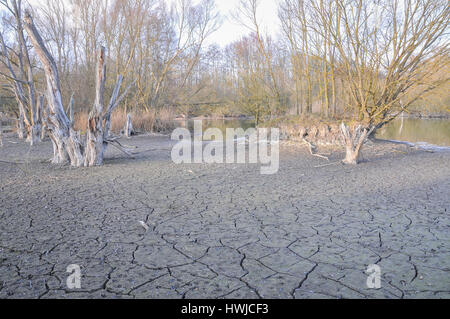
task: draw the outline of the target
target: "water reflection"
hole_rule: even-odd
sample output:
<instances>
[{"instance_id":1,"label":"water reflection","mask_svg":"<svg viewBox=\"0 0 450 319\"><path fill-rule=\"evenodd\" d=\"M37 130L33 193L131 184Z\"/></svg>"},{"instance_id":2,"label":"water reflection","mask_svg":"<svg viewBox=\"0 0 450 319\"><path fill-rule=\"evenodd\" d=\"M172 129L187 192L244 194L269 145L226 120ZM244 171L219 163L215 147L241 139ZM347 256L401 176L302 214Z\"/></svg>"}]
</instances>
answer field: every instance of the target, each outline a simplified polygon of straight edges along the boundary
<instances>
[{"instance_id":1,"label":"water reflection","mask_svg":"<svg viewBox=\"0 0 450 319\"><path fill-rule=\"evenodd\" d=\"M224 137L226 136L226 128L241 128L245 130L249 128L254 128L256 123L252 120L244 119L222 119L220 120L202 120L202 129L204 133L208 128L216 128L220 129ZM192 134L194 131L194 120L188 120L186 121L177 121L177 126L187 128Z\"/></svg>"},{"instance_id":2,"label":"water reflection","mask_svg":"<svg viewBox=\"0 0 450 319\"><path fill-rule=\"evenodd\" d=\"M405 141L413 143L422 142L440 146L450 146L450 120L446 119L421 119L404 118L400 119L397 119L379 130L376 135L377 138L383 139Z\"/></svg>"}]
</instances>

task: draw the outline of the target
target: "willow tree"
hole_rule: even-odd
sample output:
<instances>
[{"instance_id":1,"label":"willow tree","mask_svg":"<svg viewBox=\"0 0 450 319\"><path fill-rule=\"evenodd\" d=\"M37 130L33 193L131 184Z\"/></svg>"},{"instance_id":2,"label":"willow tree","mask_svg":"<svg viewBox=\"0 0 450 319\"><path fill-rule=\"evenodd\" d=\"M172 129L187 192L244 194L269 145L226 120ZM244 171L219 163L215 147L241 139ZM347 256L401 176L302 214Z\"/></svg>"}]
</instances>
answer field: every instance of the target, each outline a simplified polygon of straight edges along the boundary
<instances>
[{"instance_id":1,"label":"willow tree","mask_svg":"<svg viewBox=\"0 0 450 319\"><path fill-rule=\"evenodd\" d=\"M108 144L118 143L116 138L110 135L110 128L111 114L126 95L131 86L131 84L119 98L120 88L124 77L119 76L110 101L106 108L104 104L104 94L106 78L105 48L101 47L99 51L96 72L96 91L95 102L89 115L86 139L82 141L80 133L75 131L73 125L73 100L69 105L69 118L63 108L60 81L57 66L54 59L46 47L33 21L31 14L27 11L24 21L24 26L30 38L37 55L42 63L45 73L47 88L46 94L48 105L46 124L49 135L53 143L54 152L53 163L61 164L70 161L72 166L89 166L102 165L104 153Z\"/></svg>"},{"instance_id":2,"label":"willow tree","mask_svg":"<svg viewBox=\"0 0 450 319\"><path fill-rule=\"evenodd\" d=\"M449 64L449 45L447 36L450 11L447 0L409 0L405 1L395 0L390 1L336 0L328 0L326 5L315 11L323 21L330 24L326 29L329 33L331 43L337 50L337 60L335 67L343 78L345 93L351 98L349 107L353 112L354 116L352 125L341 124L342 134L346 147L346 157L344 162L354 164L358 163L360 151L366 138L377 129L390 122L426 93L449 81L448 73L436 78L436 72Z\"/></svg>"}]
</instances>

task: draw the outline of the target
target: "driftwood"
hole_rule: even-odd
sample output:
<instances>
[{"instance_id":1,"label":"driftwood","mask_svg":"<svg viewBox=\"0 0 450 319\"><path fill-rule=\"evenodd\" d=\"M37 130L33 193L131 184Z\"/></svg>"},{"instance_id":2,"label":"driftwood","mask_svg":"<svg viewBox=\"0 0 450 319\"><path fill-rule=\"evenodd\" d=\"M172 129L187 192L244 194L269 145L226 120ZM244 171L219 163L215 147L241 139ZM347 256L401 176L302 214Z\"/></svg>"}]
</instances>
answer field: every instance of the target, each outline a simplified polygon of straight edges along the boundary
<instances>
[{"instance_id":1,"label":"driftwood","mask_svg":"<svg viewBox=\"0 0 450 319\"><path fill-rule=\"evenodd\" d=\"M307 145L311 155L314 156L325 159L328 161L329 161L329 158L323 155L317 154L316 151L317 147L310 142L303 138L303 142Z\"/></svg>"},{"instance_id":2,"label":"driftwood","mask_svg":"<svg viewBox=\"0 0 450 319\"><path fill-rule=\"evenodd\" d=\"M339 162L335 162L321 165L315 166L313 167L315 168L320 168L329 166L333 165L342 164L342 161L337 161Z\"/></svg>"},{"instance_id":3,"label":"driftwood","mask_svg":"<svg viewBox=\"0 0 450 319\"><path fill-rule=\"evenodd\" d=\"M119 142L116 140L106 140L106 142L111 144L114 147L121 151L125 154L132 158L134 158L133 153L132 155L131 150L128 149Z\"/></svg>"}]
</instances>

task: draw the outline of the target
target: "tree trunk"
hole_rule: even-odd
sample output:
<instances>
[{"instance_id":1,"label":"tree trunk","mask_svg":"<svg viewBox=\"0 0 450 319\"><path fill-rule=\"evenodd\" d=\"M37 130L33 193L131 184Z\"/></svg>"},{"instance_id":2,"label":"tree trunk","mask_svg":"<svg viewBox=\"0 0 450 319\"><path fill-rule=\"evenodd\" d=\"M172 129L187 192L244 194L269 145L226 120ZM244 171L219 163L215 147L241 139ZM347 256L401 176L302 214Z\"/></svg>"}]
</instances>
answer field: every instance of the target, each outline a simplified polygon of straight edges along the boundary
<instances>
[{"instance_id":1,"label":"tree trunk","mask_svg":"<svg viewBox=\"0 0 450 319\"><path fill-rule=\"evenodd\" d=\"M347 164L357 165L360 161L360 153L362 149L363 145L367 138L373 131L376 128L373 126L363 127L359 124L351 134L349 127L342 123L341 126L341 133L346 151L346 156L343 162Z\"/></svg>"},{"instance_id":2,"label":"tree trunk","mask_svg":"<svg viewBox=\"0 0 450 319\"><path fill-rule=\"evenodd\" d=\"M95 166L102 165L104 152L103 131L103 116L102 116L104 104L104 93L106 78L105 51L105 47L101 47L99 58L97 63L96 78L96 96L93 109L89 115L85 155L85 166Z\"/></svg>"},{"instance_id":3,"label":"tree trunk","mask_svg":"<svg viewBox=\"0 0 450 319\"><path fill-rule=\"evenodd\" d=\"M133 133L134 133L131 118L131 114L128 113L126 123L124 129L124 133L127 138L130 138Z\"/></svg>"},{"instance_id":4,"label":"tree trunk","mask_svg":"<svg viewBox=\"0 0 450 319\"><path fill-rule=\"evenodd\" d=\"M38 99L35 110L32 113L32 125L30 128L30 132L28 132L27 142L28 141L29 141L31 146L32 146L36 143L41 141L42 129L42 117L44 101L44 97L42 94Z\"/></svg>"},{"instance_id":5,"label":"tree trunk","mask_svg":"<svg viewBox=\"0 0 450 319\"><path fill-rule=\"evenodd\" d=\"M19 117L17 120L16 128L17 130L17 134L19 139L24 139L25 137L25 128L24 117L22 111L23 110L20 110Z\"/></svg>"},{"instance_id":6,"label":"tree trunk","mask_svg":"<svg viewBox=\"0 0 450 319\"><path fill-rule=\"evenodd\" d=\"M22 10L21 1L12 1L12 2L17 23L17 31L20 47L20 53L19 55L21 72L27 79L28 96L27 103L30 116L30 120L24 119L27 126L27 140L31 146L40 141L41 125L41 116L40 109L43 102L42 100L37 101L34 82L33 70L26 41L24 35L22 19Z\"/></svg>"},{"instance_id":7,"label":"tree trunk","mask_svg":"<svg viewBox=\"0 0 450 319\"><path fill-rule=\"evenodd\" d=\"M36 123L31 127L31 131L28 135L27 141L29 141L31 146L35 145L36 143L41 142L41 135L42 127L40 123Z\"/></svg>"},{"instance_id":8,"label":"tree trunk","mask_svg":"<svg viewBox=\"0 0 450 319\"><path fill-rule=\"evenodd\" d=\"M80 166L83 161L81 153L81 144L76 140L74 135L70 131L70 123L64 110L63 106L58 71L55 62L53 58L47 49L42 38L36 28L29 12L25 13L24 26L29 36L37 54L40 60L43 65L46 77L47 87L47 101L49 108L47 122L49 135L52 140L54 148L54 156L51 163L62 164L70 160L71 165L76 166Z\"/></svg>"},{"instance_id":9,"label":"tree trunk","mask_svg":"<svg viewBox=\"0 0 450 319\"><path fill-rule=\"evenodd\" d=\"M48 116L49 112L48 105L46 106L43 104L41 107L41 121L42 125L41 134L41 140L42 142L45 138L47 133L48 127Z\"/></svg>"},{"instance_id":10,"label":"tree trunk","mask_svg":"<svg viewBox=\"0 0 450 319\"><path fill-rule=\"evenodd\" d=\"M41 141L44 141L46 137L47 129L47 125L46 120L42 119L42 124L40 138Z\"/></svg>"}]
</instances>

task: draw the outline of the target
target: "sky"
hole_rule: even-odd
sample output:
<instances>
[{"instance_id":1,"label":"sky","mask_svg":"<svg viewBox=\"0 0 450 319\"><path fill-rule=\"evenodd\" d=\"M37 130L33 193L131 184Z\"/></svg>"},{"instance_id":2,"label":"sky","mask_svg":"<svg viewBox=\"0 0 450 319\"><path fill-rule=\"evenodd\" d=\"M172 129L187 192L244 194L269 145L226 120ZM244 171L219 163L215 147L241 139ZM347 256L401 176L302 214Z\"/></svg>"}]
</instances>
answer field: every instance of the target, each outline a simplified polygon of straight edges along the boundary
<instances>
[{"instance_id":1,"label":"sky","mask_svg":"<svg viewBox=\"0 0 450 319\"><path fill-rule=\"evenodd\" d=\"M223 24L211 37L207 42L208 45L215 43L222 47L236 40L238 40L243 36L248 34L249 30L233 21L231 17L231 13L237 11L240 0L216 0L217 9L223 18ZM258 18L264 31L268 31L272 35L277 33L279 29L279 23L277 11L277 4L279 0L259 0L260 3L257 11ZM39 4L39 0L28 0L28 3L34 6ZM168 3L175 1L173 0L162 0ZM194 3L199 2L194 0Z\"/></svg>"},{"instance_id":2,"label":"sky","mask_svg":"<svg viewBox=\"0 0 450 319\"><path fill-rule=\"evenodd\" d=\"M223 24L217 32L211 36L210 43L216 43L222 47L236 40L238 40L249 32L246 28L238 24L232 19L230 13L234 11L238 8L239 0L216 0L217 8L221 15L224 17ZM271 34L275 34L280 30L277 9L277 0L260 0L260 3L257 14L263 28Z\"/></svg>"}]
</instances>

